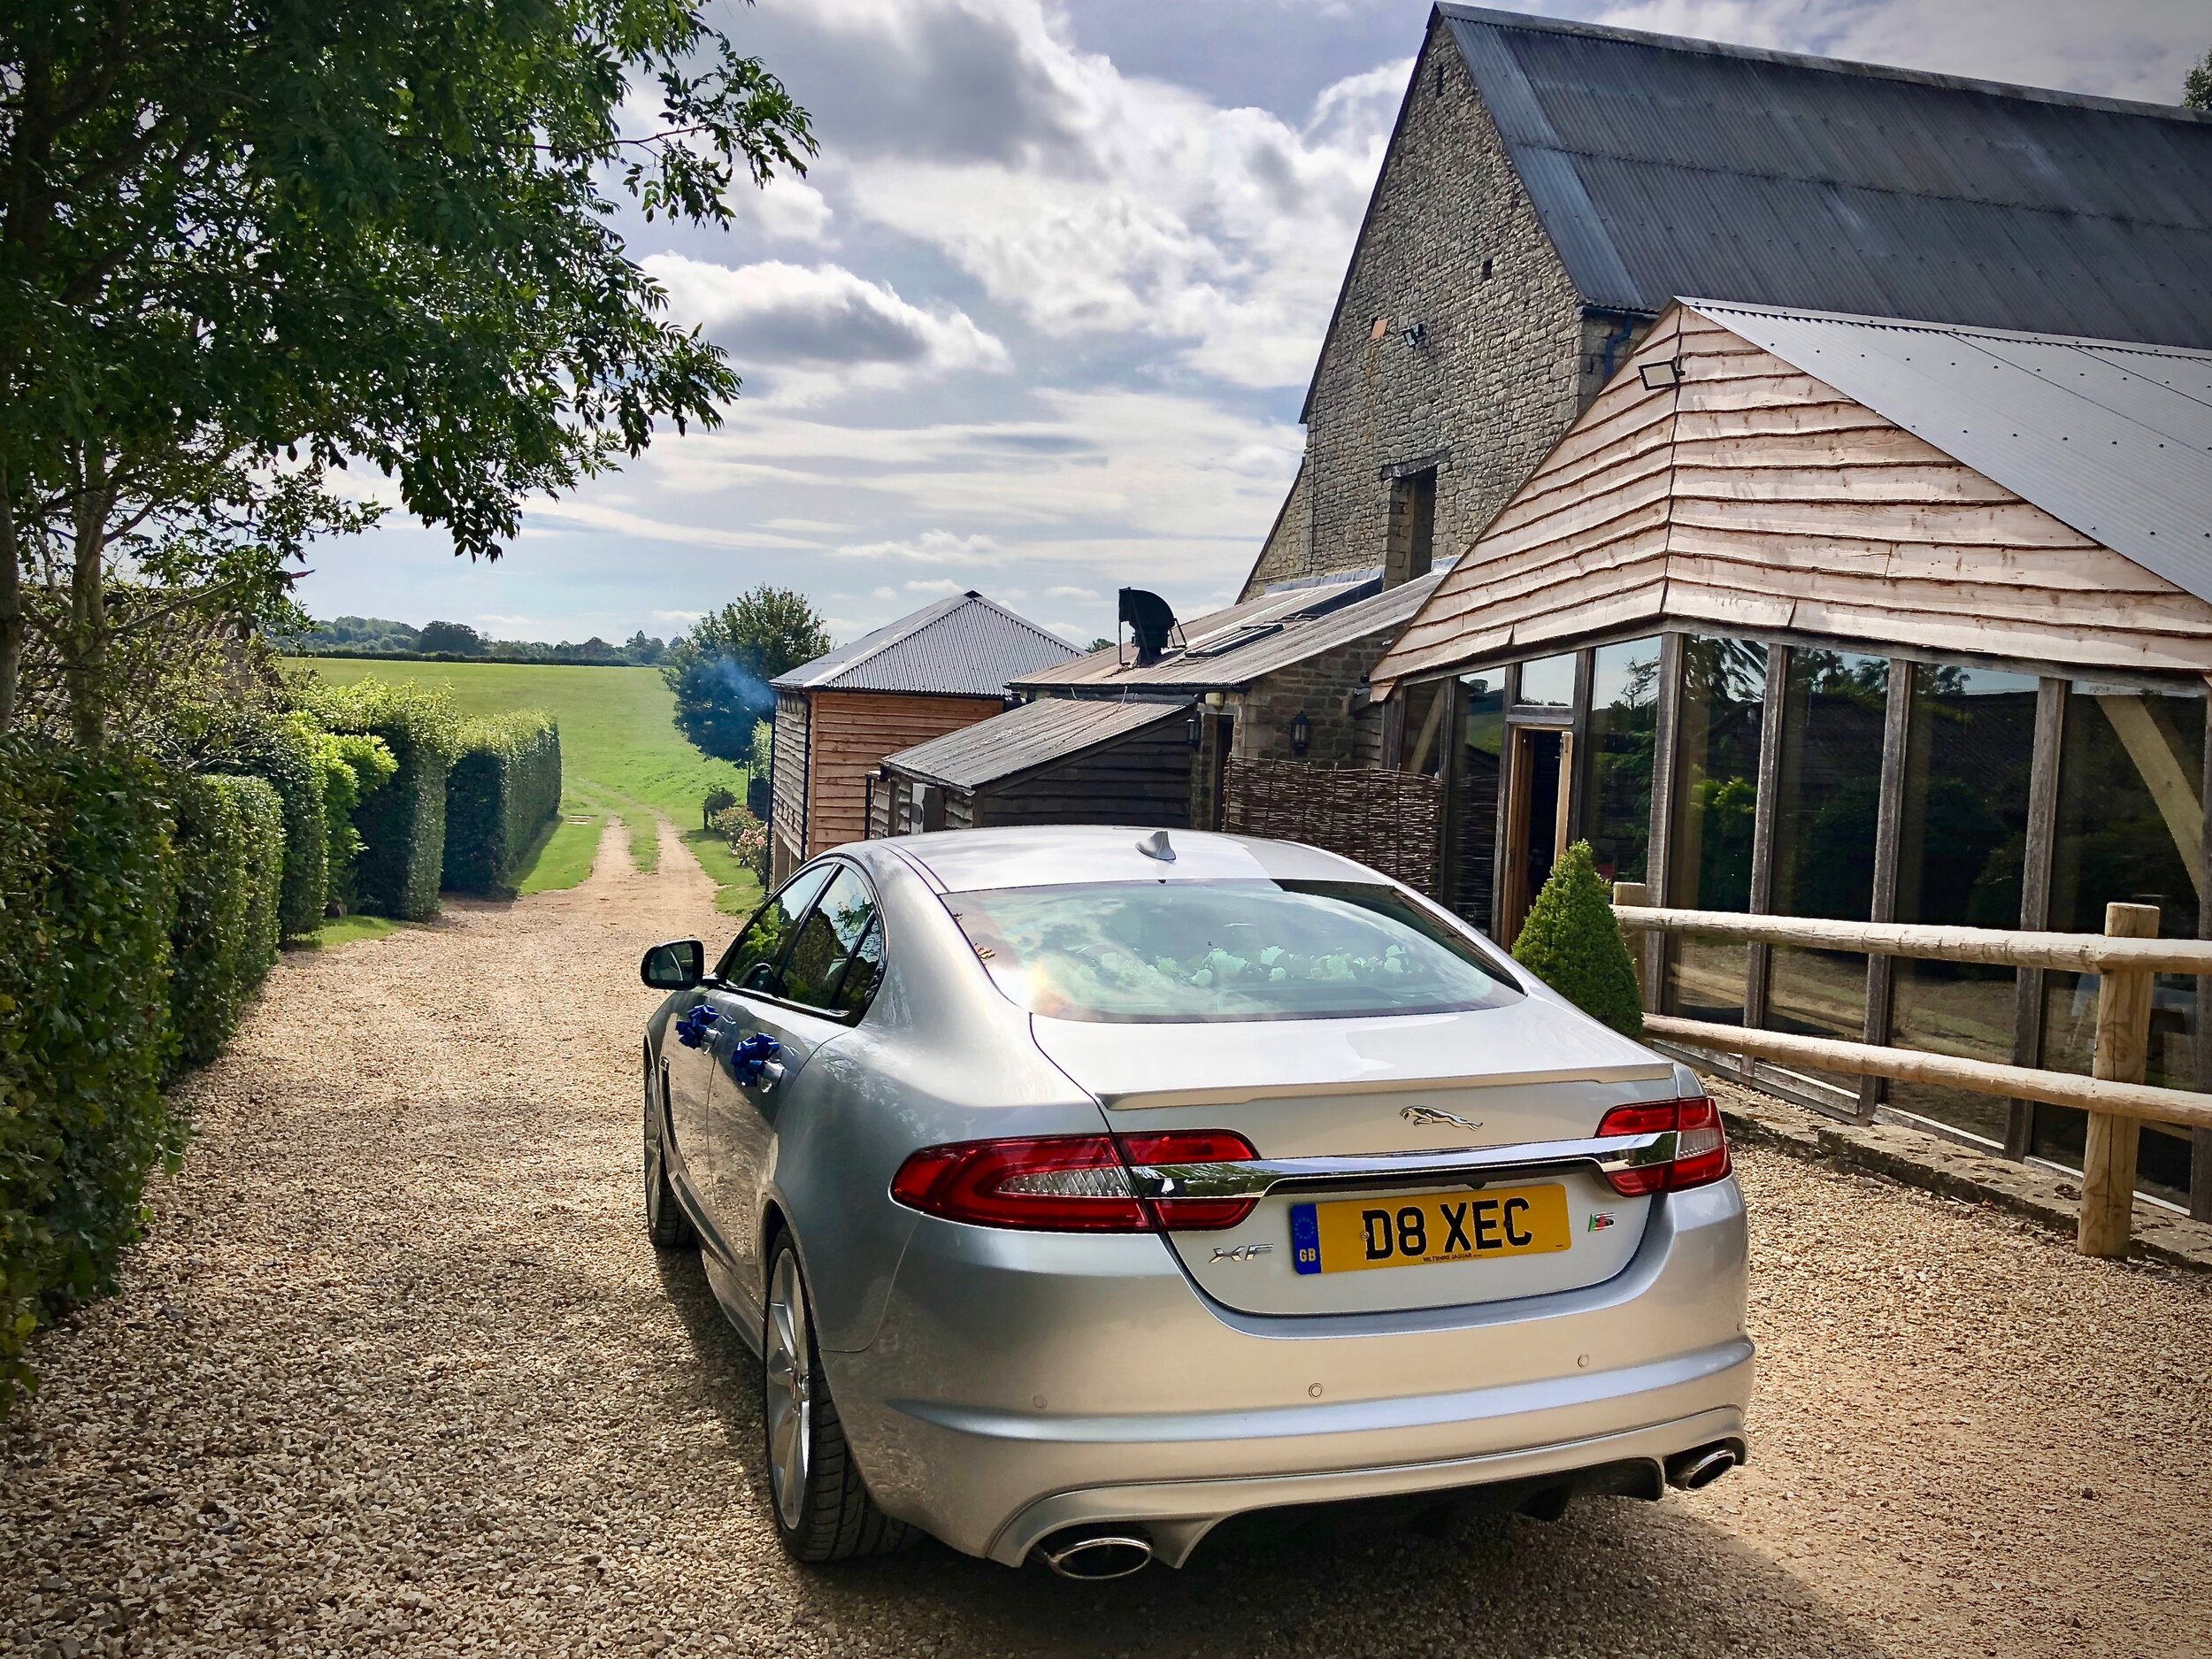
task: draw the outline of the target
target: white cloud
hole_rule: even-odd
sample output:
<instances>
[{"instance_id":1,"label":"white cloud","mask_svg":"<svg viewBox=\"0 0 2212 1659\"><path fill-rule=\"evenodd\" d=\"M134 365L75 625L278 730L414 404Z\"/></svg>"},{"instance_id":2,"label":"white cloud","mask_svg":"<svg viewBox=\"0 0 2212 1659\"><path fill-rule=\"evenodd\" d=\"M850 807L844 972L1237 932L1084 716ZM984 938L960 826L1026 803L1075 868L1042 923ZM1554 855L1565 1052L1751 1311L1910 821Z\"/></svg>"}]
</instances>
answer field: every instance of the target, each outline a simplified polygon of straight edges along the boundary
<instances>
[{"instance_id":1,"label":"white cloud","mask_svg":"<svg viewBox=\"0 0 2212 1659\"><path fill-rule=\"evenodd\" d=\"M1049 588L1046 590L1048 597L1094 602L1102 599L1102 595L1095 590L1076 586L1061 585Z\"/></svg>"},{"instance_id":2,"label":"white cloud","mask_svg":"<svg viewBox=\"0 0 2212 1659\"><path fill-rule=\"evenodd\" d=\"M1007 368L1011 361L1003 344L953 306L927 309L910 303L887 283L873 281L834 265L801 265L773 260L733 268L672 252L649 255L640 263L668 292L672 315L698 326L730 351L741 373L761 364L830 374L837 386L895 384L923 375Z\"/></svg>"},{"instance_id":3,"label":"white cloud","mask_svg":"<svg viewBox=\"0 0 2212 1659\"><path fill-rule=\"evenodd\" d=\"M962 581L942 579L910 580L903 585L907 594L932 595L942 597L966 592L969 585Z\"/></svg>"},{"instance_id":4,"label":"white cloud","mask_svg":"<svg viewBox=\"0 0 2212 1659\"><path fill-rule=\"evenodd\" d=\"M843 546L834 549L841 557L871 560L888 559L930 565L999 565L1009 562L1014 556L988 535L959 536L945 530L929 530L911 539Z\"/></svg>"},{"instance_id":5,"label":"white cloud","mask_svg":"<svg viewBox=\"0 0 2212 1659\"><path fill-rule=\"evenodd\" d=\"M964 79L1009 88L993 127L924 130L907 146L884 141L840 162L841 202L850 212L933 246L1031 325L1053 336L1135 335L1179 342L1192 367L1252 388L1297 385L1307 376L1409 70L1408 59L1365 69L1327 88L1301 126L1258 108L1220 109L1190 88L1122 73L1108 58L1079 50L1043 0L835 0L817 8L818 21L848 60L939 63L964 50Z\"/></svg>"},{"instance_id":6,"label":"white cloud","mask_svg":"<svg viewBox=\"0 0 2212 1659\"><path fill-rule=\"evenodd\" d=\"M698 611L675 610L655 610L650 614L653 621L686 627L699 620L704 613Z\"/></svg>"}]
</instances>

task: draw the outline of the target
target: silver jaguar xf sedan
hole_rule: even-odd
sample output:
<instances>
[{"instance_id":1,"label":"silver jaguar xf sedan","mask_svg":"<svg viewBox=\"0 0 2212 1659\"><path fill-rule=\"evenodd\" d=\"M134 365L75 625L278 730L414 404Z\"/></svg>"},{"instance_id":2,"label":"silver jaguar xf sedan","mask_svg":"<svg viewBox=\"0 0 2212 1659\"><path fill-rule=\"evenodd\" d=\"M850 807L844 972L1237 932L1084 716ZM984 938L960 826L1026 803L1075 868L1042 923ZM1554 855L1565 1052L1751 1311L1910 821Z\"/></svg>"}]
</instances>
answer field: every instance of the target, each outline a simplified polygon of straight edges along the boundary
<instances>
[{"instance_id":1,"label":"silver jaguar xf sedan","mask_svg":"<svg viewBox=\"0 0 2212 1659\"><path fill-rule=\"evenodd\" d=\"M1741 1460L1754 1349L1746 1334L1747 1220L1718 1113L1692 1073L1587 1018L1439 906L1358 864L1298 844L1090 826L960 832L852 844L807 864L771 898L710 970L696 940L647 952L644 981L669 994L649 1022L643 1051L646 1217L657 1245L699 1245L715 1295L759 1356L773 1519L791 1554L813 1563L895 1548L918 1528L967 1553L1097 1578L1185 1559L1227 1517L1390 1495L1424 1502L1473 1488L1539 1514L1588 1491L1662 1497L1665 1484L1701 1486Z\"/></svg>"}]
</instances>

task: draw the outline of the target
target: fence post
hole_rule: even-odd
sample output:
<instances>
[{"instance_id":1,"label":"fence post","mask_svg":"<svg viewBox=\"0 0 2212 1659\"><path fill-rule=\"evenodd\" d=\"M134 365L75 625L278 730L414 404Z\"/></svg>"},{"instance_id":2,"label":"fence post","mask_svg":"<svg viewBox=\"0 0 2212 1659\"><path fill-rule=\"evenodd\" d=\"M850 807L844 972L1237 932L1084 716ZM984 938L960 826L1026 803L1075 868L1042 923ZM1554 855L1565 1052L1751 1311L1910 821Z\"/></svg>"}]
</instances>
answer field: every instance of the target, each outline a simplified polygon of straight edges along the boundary
<instances>
[{"instance_id":1,"label":"fence post","mask_svg":"<svg viewBox=\"0 0 2212 1659\"><path fill-rule=\"evenodd\" d=\"M2124 1256L2131 1235L2139 1132L2137 1120L2092 1111L2087 1117L2082 1198L2078 1231L2078 1252L2091 1256L2115 1258ZM2093 1075L2097 1079L2140 1084L2145 1078L2154 975L2146 971L2117 971L2108 966L2101 972ZM2105 932L2109 937L2157 937L2161 913L2156 906L2115 902L2107 904Z\"/></svg>"},{"instance_id":2,"label":"fence post","mask_svg":"<svg viewBox=\"0 0 2212 1659\"><path fill-rule=\"evenodd\" d=\"M1646 953L1642 936L1623 929L1624 936L1639 987L1640 1000L1647 1010L1652 1006L1646 981ZM1615 907L1646 908L1648 904L1648 883L1617 881L1612 885L1612 901Z\"/></svg>"}]
</instances>

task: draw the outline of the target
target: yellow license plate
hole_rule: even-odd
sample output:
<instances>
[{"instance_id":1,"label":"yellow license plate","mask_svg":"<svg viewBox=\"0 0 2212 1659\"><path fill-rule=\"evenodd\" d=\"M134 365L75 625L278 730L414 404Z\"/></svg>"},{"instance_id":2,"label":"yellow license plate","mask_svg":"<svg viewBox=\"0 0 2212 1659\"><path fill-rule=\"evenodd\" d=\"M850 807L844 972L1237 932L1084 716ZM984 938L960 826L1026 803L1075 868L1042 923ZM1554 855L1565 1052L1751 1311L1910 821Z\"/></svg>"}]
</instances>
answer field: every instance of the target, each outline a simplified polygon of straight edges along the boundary
<instances>
[{"instance_id":1,"label":"yellow license plate","mask_svg":"<svg viewBox=\"0 0 2212 1659\"><path fill-rule=\"evenodd\" d=\"M1291 1216L1294 1266L1300 1275L1558 1252L1571 1248L1571 1240L1564 1188L1556 1184L1523 1187L1409 1194L1293 1205Z\"/></svg>"}]
</instances>

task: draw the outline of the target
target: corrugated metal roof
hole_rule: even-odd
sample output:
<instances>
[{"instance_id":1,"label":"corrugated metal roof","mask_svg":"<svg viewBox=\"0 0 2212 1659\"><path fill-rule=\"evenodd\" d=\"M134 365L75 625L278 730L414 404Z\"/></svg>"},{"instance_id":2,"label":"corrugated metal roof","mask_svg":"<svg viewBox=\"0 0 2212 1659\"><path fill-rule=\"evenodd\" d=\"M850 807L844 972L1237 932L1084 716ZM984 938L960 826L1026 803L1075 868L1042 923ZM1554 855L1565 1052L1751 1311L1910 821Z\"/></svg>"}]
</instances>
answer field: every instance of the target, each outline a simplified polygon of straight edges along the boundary
<instances>
[{"instance_id":1,"label":"corrugated metal roof","mask_svg":"<svg viewBox=\"0 0 2212 1659\"><path fill-rule=\"evenodd\" d=\"M769 683L777 690L856 691L999 696L1015 679L1078 656L1078 649L1058 636L972 590L918 611L793 670Z\"/></svg>"},{"instance_id":2,"label":"corrugated metal roof","mask_svg":"<svg viewBox=\"0 0 2212 1659\"><path fill-rule=\"evenodd\" d=\"M1586 303L1655 315L1676 296L2212 348L2212 119L2187 111L1705 42L1449 4L1440 6L1546 227Z\"/></svg>"},{"instance_id":3,"label":"corrugated metal roof","mask_svg":"<svg viewBox=\"0 0 2212 1659\"><path fill-rule=\"evenodd\" d=\"M1121 664L1115 651L1101 651L1014 682L1020 688L1080 687L1082 695L1103 690L1187 694L1240 687L1265 675L1383 629L1394 631L1409 618L1449 568L1443 565L1421 579L1345 603L1371 584L1366 580L1264 595L1183 625L1188 647L1143 668Z\"/></svg>"},{"instance_id":4,"label":"corrugated metal roof","mask_svg":"<svg viewBox=\"0 0 2212 1659\"><path fill-rule=\"evenodd\" d=\"M887 757L885 764L911 777L966 790L1027 772L1163 720L1185 715L1190 705L1184 702L1113 701L1060 697L1042 699Z\"/></svg>"},{"instance_id":5,"label":"corrugated metal roof","mask_svg":"<svg viewBox=\"0 0 2212 1659\"><path fill-rule=\"evenodd\" d=\"M1924 439L2082 533L2199 596L2212 602L2212 352L1689 299L1685 303Z\"/></svg>"}]
</instances>

